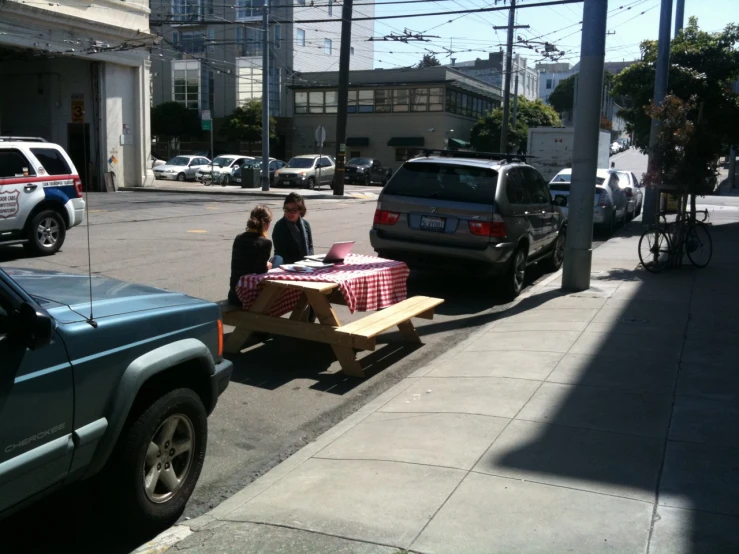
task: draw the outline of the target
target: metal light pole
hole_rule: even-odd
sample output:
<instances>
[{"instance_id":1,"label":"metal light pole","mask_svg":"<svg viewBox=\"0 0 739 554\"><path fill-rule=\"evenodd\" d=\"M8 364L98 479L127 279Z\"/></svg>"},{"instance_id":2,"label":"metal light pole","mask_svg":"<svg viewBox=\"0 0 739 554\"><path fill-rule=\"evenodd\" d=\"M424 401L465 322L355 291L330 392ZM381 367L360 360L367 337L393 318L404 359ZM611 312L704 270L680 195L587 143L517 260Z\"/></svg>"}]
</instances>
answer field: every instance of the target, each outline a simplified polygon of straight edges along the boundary
<instances>
[{"instance_id":1,"label":"metal light pole","mask_svg":"<svg viewBox=\"0 0 739 554\"><path fill-rule=\"evenodd\" d=\"M516 129L517 121L518 99L518 90L519 76L517 71L515 78L514 85L513 113L512 114L512 125L514 129Z\"/></svg>"},{"instance_id":2,"label":"metal light pole","mask_svg":"<svg viewBox=\"0 0 739 554\"><path fill-rule=\"evenodd\" d=\"M508 147L507 139L510 104L510 89L512 66L512 59L513 37L515 22L515 0L511 0L511 4L509 12L509 18L507 34L506 61L504 80L503 103L503 116L501 129L500 148L500 153L508 153Z\"/></svg>"},{"instance_id":3,"label":"metal light pole","mask_svg":"<svg viewBox=\"0 0 739 554\"><path fill-rule=\"evenodd\" d=\"M350 68L351 36L353 5L353 0L344 0L342 8L342 19L340 47L337 118L335 155L336 163L334 178L332 186L335 195L344 195L345 158L345 151L348 99L349 73Z\"/></svg>"},{"instance_id":4,"label":"metal light pole","mask_svg":"<svg viewBox=\"0 0 739 554\"><path fill-rule=\"evenodd\" d=\"M608 0L585 0L583 12L580 69L576 94L578 114L575 122L572 173L569 199L567 236L562 283L564 289L575 291L587 290L590 286L592 254L593 211L597 166L606 30Z\"/></svg>"},{"instance_id":5,"label":"metal light pole","mask_svg":"<svg viewBox=\"0 0 739 554\"><path fill-rule=\"evenodd\" d=\"M684 14L685 0L676 0L676 8L674 28L674 36L677 36L682 29L684 25Z\"/></svg>"},{"instance_id":6,"label":"metal light pole","mask_svg":"<svg viewBox=\"0 0 739 554\"><path fill-rule=\"evenodd\" d=\"M653 101L657 105L661 105L666 94L669 73L670 41L670 30L672 14L672 0L662 0L660 14L658 45L658 55L656 68ZM643 223L647 225L654 224L657 219L659 192L653 187L646 187L643 206ZM653 151L659 132L659 122L653 119L651 123L649 143L648 173L654 173L659 170L660 162Z\"/></svg>"},{"instance_id":7,"label":"metal light pole","mask_svg":"<svg viewBox=\"0 0 739 554\"><path fill-rule=\"evenodd\" d=\"M262 46L263 51L262 56L262 165L260 174L262 191L270 191L269 164L269 155L270 121L269 98L269 8L269 0L265 0L264 4L262 24L264 36Z\"/></svg>"}]
</instances>

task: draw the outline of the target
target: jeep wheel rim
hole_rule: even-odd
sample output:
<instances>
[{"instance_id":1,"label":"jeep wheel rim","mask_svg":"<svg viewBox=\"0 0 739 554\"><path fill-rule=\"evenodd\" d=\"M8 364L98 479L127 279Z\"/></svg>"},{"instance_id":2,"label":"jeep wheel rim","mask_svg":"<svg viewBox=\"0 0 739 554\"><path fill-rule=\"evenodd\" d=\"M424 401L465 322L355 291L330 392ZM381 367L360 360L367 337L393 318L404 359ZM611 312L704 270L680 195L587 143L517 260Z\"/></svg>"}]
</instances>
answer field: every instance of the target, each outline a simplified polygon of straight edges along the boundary
<instances>
[{"instance_id":1,"label":"jeep wheel rim","mask_svg":"<svg viewBox=\"0 0 739 554\"><path fill-rule=\"evenodd\" d=\"M154 434L147 449L143 469L143 486L148 499L155 503L165 503L173 497L185 482L191 468L194 449L194 427L190 419L185 414L174 414L165 419Z\"/></svg>"},{"instance_id":2,"label":"jeep wheel rim","mask_svg":"<svg viewBox=\"0 0 739 554\"><path fill-rule=\"evenodd\" d=\"M565 235L561 232L556 241L554 253L554 262L556 266L559 266L563 261L565 249Z\"/></svg>"},{"instance_id":3,"label":"jeep wheel rim","mask_svg":"<svg viewBox=\"0 0 739 554\"><path fill-rule=\"evenodd\" d=\"M515 258L514 263L514 273L513 271L514 286L516 290L520 290L523 286L525 275L525 256L522 251L518 251Z\"/></svg>"},{"instance_id":4,"label":"jeep wheel rim","mask_svg":"<svg viewBox=\"0 0 739 554\"><path fill-rule=\"evenodd\" d=\"M40 222L37 231L37 237L40 245L46 248L51 248L56 244L59 238L60 230L58 222L53 218L47 217Z\"/></svg>"}]
</instances>

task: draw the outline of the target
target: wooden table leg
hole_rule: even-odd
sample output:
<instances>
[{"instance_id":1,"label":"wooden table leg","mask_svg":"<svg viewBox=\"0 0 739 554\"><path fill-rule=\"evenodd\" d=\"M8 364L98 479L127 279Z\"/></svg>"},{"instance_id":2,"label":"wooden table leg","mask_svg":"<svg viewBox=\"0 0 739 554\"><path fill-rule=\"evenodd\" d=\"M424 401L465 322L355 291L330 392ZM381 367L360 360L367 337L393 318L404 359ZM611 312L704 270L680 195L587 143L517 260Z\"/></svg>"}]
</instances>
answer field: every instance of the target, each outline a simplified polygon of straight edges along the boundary
<instances>
[{"instance_id":1,"label":"wooden table leg","mask_svg":"<svg viewBox=\"0 0 739 554\"><path fill-rule=\"evenodd\" d=\"M284 290L273 286L272 287L268 281L264 283L262 291L248 311L252 313L267 314ZM238 354L254 330L237 326L229 337L224 346L225 352L232 354Z\"/></svg>"},{"instance_id":2,"label":"wooden table leg","mask_svg":"<svg viewBox=\"0 0 739 554\"><path fill-rule=\"evenodd\" d=\"M398 324L399 331L404 340L411 343L421 344L421 340L413 324L410 320L408 320Z\"/></svg>"},{"instance_id":3,"label":"wooden table leg","mask_svg":"<svg viewBox=\"0 0 739 554\"><path fill-rule=\"evenodd\" d=\"M311 291L306 291L305 294L309 304L311 305L321 325L329 325L335 327L340 327L340 323L337 316L330 303L329 298L325 295ZM333 345L331 346L345 374L350 376L364 378L366 377L365 373L357 359L354 350L349 347Z\"/></svg>"},{"instance_id":4,"label":"wooden table leg","mask_svg":"<svg viewBox=\"0 0 739 554\"><path fill-rule=\"evenodd\" d=\"M299 321L303 320L306 313L306 309L308 305L308 300L304 294L302 294L298 302L289 319L295 321Z\"/></svg>"}]
</instances>

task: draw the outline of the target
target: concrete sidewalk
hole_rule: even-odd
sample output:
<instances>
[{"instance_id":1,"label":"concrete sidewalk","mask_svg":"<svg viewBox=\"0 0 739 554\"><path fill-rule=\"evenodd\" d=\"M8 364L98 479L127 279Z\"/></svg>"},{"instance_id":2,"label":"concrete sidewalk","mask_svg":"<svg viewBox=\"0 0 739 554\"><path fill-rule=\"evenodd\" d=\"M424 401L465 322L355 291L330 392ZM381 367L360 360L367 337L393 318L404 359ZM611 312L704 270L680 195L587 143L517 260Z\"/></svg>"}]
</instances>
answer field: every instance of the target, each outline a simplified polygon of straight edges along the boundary
<instances>
[{"instance_id":1,"label":"concrete sidewalk","mask_svg":"<svg viewBox=\"0 0 739 554\"><path fill-rule=\"evenodd\" d=\"M325 186L319 189L296 189L271 187L269 192L265 192L260 189L252 188L243 189L238 186L206 186L198 182L185 182L156 180L154 186L140 187L119 187L118 190L129 192L163 192L196 194L245 196L259 198L283 198L292 192L296 192L309 199L358 200L376 200L382 187L377 187L378 193L365 191L360 192L346 191L344 195L334 195L332 190Z\"/></svg>"},{"instance_id":2,"label":"concrete sidewalk","mask_svg":"<svg viewBox=\"0 0 739 554\"><path fill-rule=\"evenodd\" d=\"M427 553L554 553L565 552L670 553L722 553L739 551L739 307L739 212L712 209L714 256L707 269L684 268L653 276L638 268L637 244L642 227L634 222L594 252L592 290L568 295L559 290L559 275L554 275L473 336L406 379L206 515L173 528L142 549L147 551L182 550L192 553L397 553L399 549Z\"/></svg>"}]
</instances>

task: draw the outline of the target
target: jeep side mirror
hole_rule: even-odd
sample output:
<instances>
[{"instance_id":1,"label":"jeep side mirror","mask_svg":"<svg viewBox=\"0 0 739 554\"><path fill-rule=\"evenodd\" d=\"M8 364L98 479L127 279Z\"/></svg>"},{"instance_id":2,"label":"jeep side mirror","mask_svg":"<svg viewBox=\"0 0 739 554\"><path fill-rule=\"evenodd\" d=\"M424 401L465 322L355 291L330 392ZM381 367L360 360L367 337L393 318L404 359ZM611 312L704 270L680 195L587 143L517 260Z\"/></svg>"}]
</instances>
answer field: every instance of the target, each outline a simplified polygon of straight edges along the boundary
<instances>
[{"instance_id":1,"label":"jeep side mirror","mask_svg":"<svg viewBox=\"0 0 739 554\"><path fill-rule=\"evenodd\" d=\"M50 344L52 335L52 320L47 314L37 311L28 303L24 302L20 307L17 317L17 333L23 344L30 350L36 350Z\"/></svg>"}]
</instances>

